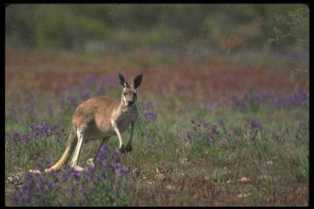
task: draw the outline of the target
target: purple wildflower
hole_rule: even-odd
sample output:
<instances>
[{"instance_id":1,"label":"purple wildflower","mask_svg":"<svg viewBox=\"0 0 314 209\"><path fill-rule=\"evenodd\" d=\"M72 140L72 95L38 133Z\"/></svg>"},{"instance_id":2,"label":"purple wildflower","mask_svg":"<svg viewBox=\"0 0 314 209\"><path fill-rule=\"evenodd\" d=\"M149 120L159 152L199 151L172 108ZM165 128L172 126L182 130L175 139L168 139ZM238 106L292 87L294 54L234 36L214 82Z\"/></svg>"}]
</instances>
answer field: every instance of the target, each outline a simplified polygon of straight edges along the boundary
<instances>
[{"instance_id":1,"label":"purple wildflower","mask_svg":"<svg viewBox=\"0 0 314 209\"><path fill-rule=\"evenodd\" d=\"M105 144L103 144L100 149L96 156L96 163L98 163L102 162L103 164L107 162L108 154L109 150L107 145Z\"/></svg>"},{"instance_id":2,"label":"purple wildflower","mask_svg":"<svg viewBox=\"0 0 314 209\"><path fill-rule=\"evenodd\" d=\"M40 123L33 124L29 127L31 127L32 134L37 137L38 136L43 136L47 137L53 134L53 133L56 128L56 126L51 126L46 122L42 122Z\"/></svg>"},{"instance_id":3,"label":"purple wildflower","mask_svg":"<svg viewBox=\"0 0 314 209\"><path fill-rule=\"evenodd\" d=\"M116 175L121 176L125 176L127 174L128 170L125 166L123 166L121 162L121 157L120 159L121 155L120 152L116 151L114 151L112 155L111 164L111 166L116 174Z\"/></svg>"},{"instance_id":4,"label":"purple wildflower","mask_svg":"<svg viewBox=\"0 0 314 209\"><path fill-rule=\"evenodd\" d=\"M154 111L154 108L152 102L145 102L147 103L143 103L142 108L143 106L144 117L146 120L151 121L155 121L157 117L157 115Z\"/></svg>"},{"instance_id":5,"label":"purple wildflower","mask_svg":"<svg viewBox=\"0 0 314 209\"><path fill-rule=\"evenodd\" d=\"M67 103L71 105L72 106L73 106L77 105L78 101L78 100L75 96L71 95L69 95L66 99Z\"/></svg>"},{"instance_id":6,"label":"purple wildflower","mask_svg":"<svg viewBox=\"0 0 314 209\"><path fill-rule=\"evenodd\" d=\"M263 103L267 101L272 97L273 97L273 94L270 92L256 92L253 96L254 101L257 103Z\"/></svg>"},{"instance_id":7,"label":"purple wildflower","mask_svg":"<svg viewBox=\"0 0 314 209\"><path fill-rule=\"evenodd\" d=\"M91 87L97 83L97 76L95 75L90 75L86 77L82 82L85 88L86 87L88 88Z\"/></svg>"},{"instance_id":8,"label":"purple wildflower","mask_svg":"<svg viewBox=\"0 0 314 209\"><path fill-rule=\"evenodd\" d=\"M86 172L87 178L89 181L93 179L93 177L95 174L96 170L96 166L94 165L89 165L87 169L87 174Z\"/></svg>"},{"instance_id":9,"label":"purple wildflower","mask_svg":"<svg viewBox=\"0 0 314 209\"><path fill-rule=\"evenodd\" d=\"M253 109L259 108L260 105L267 104L271 104L276 107L282 108L287 107L300 106L305 105L308 103L309 99L309 95L303 90L299 90L292 93L294 94L284 96L274 95L273 93L269 92L250 92L245 95L242 98L234 96L230 98L233 105L233 107L241 111L243 111L250 107L255 108Z\"/></svg>"},{"instance_id":10,"label":"purple wildflower","mask_svg":"<svg viewBox=\"0 0 314 209\"><path fill-rule=\"evenodd\" d=\"M81 172L79 171L73 170L72 173L73 177L77 180L80 179L81 176Z\"/></svg>"},{"instance_id":11,"label":"purple wildflower","mask_svg":"<svg viewBox=\"0 0 314 209\"><path fill-rule=\"evenodd\" d=\"M12 199L16 205L22 205L29 204L31 200L33 189L34 191L34 179L32 174L30 173L26 173L24 182L18 190L17 190Z\"/></svg>"},{"instance_id":12,"label":"purple wildflower","mask_svg":"<svg viewBox=\"0 0 314 209\"><path fill-rule=\"evenodd\" d=\"M262 128L262 124L257 120L251 120L250 123L250 128L253 129L261 129Z\"/></svg>"},{"instance_id":13,"label":"purple wildflower","mask_svg":"<svg viewBox=\"0 0 314 209\"><path fill-rule=\"evenodd\" d=\"M106 88L111 88L115 86L117 86L118 82L118 79L116 78L116 74L110 74L112 75L108 75L104 76L101 78L103 86Z\"/></svg>"},{"instance_id":14,"label":"purple wildflower","mask_svg":"<svg viewBox=\"0 0 314 209\"><path fill-rule=\"evenodd\" d=\"M14 133L9 137L12 138L15 143L21 143L19 142L26 144L24 143L28 143L31 139L32 138L30 134L26 133L26 134L16 132Z\"/></svg>"},{"instance_id":15,"label":"purple wildflower","mask_svg":"<svg viewBox=\"0 0 314 209\"><path fill-rule=\"evenodd\" d=\"M55 182L53 181L49 181L47 185L48 185L48 190L51 191L55 186Z\"/></svg>"},{"instance_id":16,"label":"purple wildflower","mask_svg":"<svg viewBox=\"0 0 314 209\"><path fill-rule=\"evenodd\" d=\"M123 176L127 175L128 171L128 169L120 163L118 161L117 163L113 163L112 165L117 176Z\"/></svg>"},{"instance_id":17,"label":"purple wildflower","mask_svg":"<svg viewBox=\"0 0 314 209\"><path fill-rule=\"evenodd\" d=\"M60 174L61 178L61 182L64 182L68 181L69 177L70 179L70 175L72 171L72 170L71 168L67 166L68 167L66 167L60 172L61 176Z\"/></svg>"},{"instance_id":18,"label":"purple wildflower","mask_svg":"<svg viewBox=\"0 0 314 209\"><path fill-rule=\"evenodd\" d=\"M114 151L112 154L112 160L111 158L112 163L120 163L121 161L121 153L118 151Z\"/></svg>"},{"instance_id":19,"label":"purple wildflower","mask_svg":"<svg viewBox=\"0 0 314 209\"><path fill-rule=\"evenodd\" d=\"M297 106L301 106L307 104L308 100L309 102L309 97L307 93L301 90L299 90L290 95L286 96L282 96L274 97L272 101L274 106L281 107Z\"/></svg>"},{"instance_id":20,"label":"purple wildflower","mask_svg":"<svg viewBox=\"0 0 314 209\"><path fill-rule=\"evenodd\" d=\"M144 116L146 120L151 121L155 121L157 117L157 114L154 112L144 112Z\"/></svg>"},{"instance_id":21,"label":"purple wildflower","mask_svg":"<svg viewBox=\"0 0 314 209\"><path fill-rule=\"evenodd\" d=\"M91 96L91 92L88 90L87 89L83 90L80 94L80 98L81 100L85 100L89 98Z\"/></svg>"},{"instance_id":22,"label":"purple wildflower","mask_svg":"<svg viewBox=\"0 0 314 209\"><path fill-rule=\"evenodd\" d=\"M295 92L291 99L295 105L304 105L308 100L309 99L308 94L305 93L307 92L300 90L299 90Z\"/></svg>"}]
</instances>

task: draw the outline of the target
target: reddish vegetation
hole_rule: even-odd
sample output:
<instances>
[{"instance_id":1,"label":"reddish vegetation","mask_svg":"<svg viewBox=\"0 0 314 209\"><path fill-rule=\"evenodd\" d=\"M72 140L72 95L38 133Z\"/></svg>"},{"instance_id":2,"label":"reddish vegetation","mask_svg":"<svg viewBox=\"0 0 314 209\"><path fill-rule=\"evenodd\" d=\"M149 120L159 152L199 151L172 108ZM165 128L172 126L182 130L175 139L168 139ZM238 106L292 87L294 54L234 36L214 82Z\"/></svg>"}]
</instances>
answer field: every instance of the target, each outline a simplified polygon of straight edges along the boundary
<instances>
[{"instance_id":1,"label":"reddish vegetation","mask_svg":"<svg viewBox=\"0 0 314 209\"><path fill-rule=\"evenodd\" d=\"M290 77L288 71L282 70L273 71L269 70L253 68L234 66L227 63L224 65L217 63L207 64L197 63L193 63L193 60L183 56L182 62L166 66L148 67L139 67L137 70L136 67L126 68L122 70L127 76L133 76L140 72L144 72L144 80L142 88L143 93L147 92L156 94L166 92L170 95L179 95L187 97L213 99L218 99L222 97L241 94L251 89L257 90L268 90L279 93L284 93L293 91L296 87L300 87L304 88L308 86L308 81L304 78L299 78L294 82ZM7 49L6 54L6 83L7 87L14 84L14 88L23 88L16 84L29 85L33 88L39 88L43 90L52 91L57 93L68 87L77 83L90 74L98 77L106 75L115 75L119 69L114 67L113 59L110 55L96 63L81 60L72 54L67 54L61 55L56 53L35 51L29 52L19 50ZM117 64L121 62L127 62L126 58L117 56L116 60ZM14 82L17 80L22 80L26 82ZM147 55L140 59L147 59ZM27 81L32 81L32 83L27 83Z\"/></svg>"}]
</instances>

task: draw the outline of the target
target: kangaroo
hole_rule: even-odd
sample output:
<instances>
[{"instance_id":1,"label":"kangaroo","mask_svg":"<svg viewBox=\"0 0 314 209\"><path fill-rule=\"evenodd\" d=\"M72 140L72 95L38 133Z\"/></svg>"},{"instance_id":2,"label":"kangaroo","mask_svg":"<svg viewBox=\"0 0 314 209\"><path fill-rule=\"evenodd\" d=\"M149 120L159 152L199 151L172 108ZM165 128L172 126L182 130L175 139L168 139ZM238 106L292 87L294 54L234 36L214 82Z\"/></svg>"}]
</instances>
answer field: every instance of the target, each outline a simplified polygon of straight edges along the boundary
<instances>
[{"instance_id":1,"label":"kangaroo","mask_svg":"<svg viewBox=\"0 0 314 209\"><path fill-rule=\"evenodd\" d=\"M92 140L102 139L99 149L112 135L117 135L119 142L119 149L121 153L130 152L132 149L132 142L134 126L136 120L138 116L138 111L136 106L137 94L137 89L140 85L142 81L143 75L141 74L135 77L131 85L126 81L123 75L119 73L118 78L119 76L120 83L123 87L120 102L106 96L93 97L81 103L76 109L72 118L72 126L66 145L65 150L60 159L53 165L44 171L47 172L55 171L61 169L68 161L71 154L72 156L69 165L76 170L80 171L85 170L77 164L83 142L85 143ZM131 130L129 139L127 145L124 144L121 135L129 126L131 126Z\"/></svg>"}]
</instances>

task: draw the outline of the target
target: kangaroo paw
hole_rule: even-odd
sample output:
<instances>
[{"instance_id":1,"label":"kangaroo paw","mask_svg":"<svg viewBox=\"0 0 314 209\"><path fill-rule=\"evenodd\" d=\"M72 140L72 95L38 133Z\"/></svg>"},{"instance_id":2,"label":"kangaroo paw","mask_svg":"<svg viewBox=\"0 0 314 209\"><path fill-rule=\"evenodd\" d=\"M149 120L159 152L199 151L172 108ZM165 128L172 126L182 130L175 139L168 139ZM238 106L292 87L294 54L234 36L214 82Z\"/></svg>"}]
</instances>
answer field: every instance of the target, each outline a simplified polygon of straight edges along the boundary
<instances>
[{"instance_id":1,"label":"kangaroo paw","mask_svg":"<svg viewBox=\"0 0 314 209\"><path fill-rule=\"evenodd\" d=\"M123 144L119 149L119 150L121 153L125 153L126 151L126 146Z\"/></svg>"},{"instance_id":2,"label":"kangaroo paw","mask_svg":"<svg viewBox=\"0 0 314 209\"><path fill-rule=\"evenodd\" d=\"M131 144L127 144L126 149L125 147L126 152L131 152L132 150L132 145Z\"/></svg>"},{"instance_id":3,"label":"kangaroo paw","mask_svg":"<svg viewBox=\"0 0 314 209\"><path fill-rule=\"evenodd\" d=\"M81 172L85 170L83 167L78 166L75 166L72 168L76 171Z\"/></svg>"}]
</instances>

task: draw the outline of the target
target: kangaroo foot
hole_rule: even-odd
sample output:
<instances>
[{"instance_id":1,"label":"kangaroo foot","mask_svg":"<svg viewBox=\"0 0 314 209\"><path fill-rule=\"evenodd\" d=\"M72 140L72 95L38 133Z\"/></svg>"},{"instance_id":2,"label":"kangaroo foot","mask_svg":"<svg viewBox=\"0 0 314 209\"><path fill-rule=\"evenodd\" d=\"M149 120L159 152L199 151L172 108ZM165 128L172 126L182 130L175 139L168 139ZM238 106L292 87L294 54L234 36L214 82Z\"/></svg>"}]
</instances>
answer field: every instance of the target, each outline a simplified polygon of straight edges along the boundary
<instances>
[{"instance_id":1,"label":"kangaroo foot","mask_svg":"<svg viewBox=\"0 0 314 209\"><path fill-rule=\"evenodd\" d=\"M83 167L78 166L75 166L72 168L76 171L81 172L85 170Z\"/></svg>"},{"instance_id":2,"label":"kangaroo foot","mask_svg":"<svg viewBox=\"0 0 314 209\"><path fill-rule=\"evenodd\" d=\"M119 149L119 150L121 153L125 153L126 151L126 146L123 144Z\"/></svg>"},{"instance_id":3,"label":"kangaroo foot","mask_svg":"<svg viewBox=\"0 0 314 209\"><path fill-rule=\"evenodd\" d=\"M125 148L126 152L131 152L132 150L132 145L131 144L127 144L127 146Z\"/></svg>"}]
</instances>

